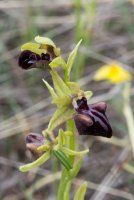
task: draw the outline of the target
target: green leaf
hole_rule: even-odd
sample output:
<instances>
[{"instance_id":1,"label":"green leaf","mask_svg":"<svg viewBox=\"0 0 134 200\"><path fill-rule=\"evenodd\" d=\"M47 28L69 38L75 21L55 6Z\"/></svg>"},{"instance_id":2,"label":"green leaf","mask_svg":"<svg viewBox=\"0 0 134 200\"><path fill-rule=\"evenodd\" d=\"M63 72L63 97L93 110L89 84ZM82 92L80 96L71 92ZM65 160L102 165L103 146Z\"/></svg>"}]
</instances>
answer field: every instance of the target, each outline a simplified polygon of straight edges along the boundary
<instances>
[{"instance_id":1,"label":"green leaf","mask_svg":"<svg viewBox=\"0 0 134 200\"><path fill-rule=\"evenodd\" d=\"M74 197L74 200L84 200L85 195L87 188L87 182L85 182L81 184L78 189Z\"/></svg>"},{"instance_id":2,"label":"green leaf","mask_svg":"<svg viewBox=\"0 0 134 200\"><path fill-rule=\"evenodd\" d=\"M68 74L70 74L71 69L73 65L75 58L77 54L78 49L82 41L82 39L81 39L73 50L70 54L67 61L67 66Z\"/></svg>"},{"instance_id":3,"label":"green leaf","mask_svg":"<svg viewBox=\"0 0 134 200\"><path fill-rule=\"evenodd\" d=\"M67 69L66 68L67 65L62 57L56 57L56 58L52 60L52 62L48 65L53 69L61 66L63 69Z\"/></svg>"},{"instance_id":4,"label":"green leaf","mask_svg":"<svg viewBox=\"0 0 134 200\"><path fill-rule=\"evenodd\" d=\"M21 168L19 168L21 172L26 172L30 170L43 164L48 160L50 156L50 152L47 152L45 153L41 156L35 161L31 163L21 166L19 167Z\"/></svg>"},{"instance_id":5,"label":"green leaf","mask_svg":"<svg viewBox=\"0 0 134 200\"><path fill-rule=\"evenodd\" d=\"M53 130L61 124L68 120L68 119L72 118L74 113L75 113L74 109L69 108L65 106L64 107L57 109L53 116L52 117L50 121L48 126L48 130L52 131Z\"/></svg>"},{"instance_id":6,"label":"green leaf","mask_svg":"<svg viewBox=\"0 0 134 200\"><path fill-rule=\"evenodd\" d=\"M43 79L42 79L49 91L53 99L53 100L57 99L57 97L56 93L55 93L53 88L50 86L48 82Z\"/></svg>"},{"instance_id":7,"label":"green leaf","mask_svg":"<svg viewBox=\"0 0 134 200\"><path fill-rule=\"evenodd\" d=\"M52 70L51 73L53 81L53 84L56 92L58 96L61 96L59 97L66 95L70 95L71 94L71 90L69 88L58 74L56 71Z\"/></svg>"},{"instance_id":8,"label":"green leaf","mask_svg":"<svg viewBox=\"0 0 134 200\"><path fill-rule=\"evenodd\" d=\"M68 171L73 168L72 167L72 166L68 157L60 150L54 150L52 151L53 153L62 164Z\"/></svg>"}]
</instances>

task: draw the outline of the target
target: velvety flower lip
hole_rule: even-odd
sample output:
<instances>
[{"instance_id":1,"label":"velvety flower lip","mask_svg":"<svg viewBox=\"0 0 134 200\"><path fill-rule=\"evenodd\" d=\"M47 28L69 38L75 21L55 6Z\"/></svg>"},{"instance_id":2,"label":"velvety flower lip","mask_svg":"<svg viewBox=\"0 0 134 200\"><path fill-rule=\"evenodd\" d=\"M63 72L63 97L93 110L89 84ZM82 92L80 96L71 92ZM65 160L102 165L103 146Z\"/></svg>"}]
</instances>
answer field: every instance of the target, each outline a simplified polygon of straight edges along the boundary
<instances>
[{"instance_id":1,"label":"velvety flower lip","mask_svg":"<svg viewBox=\"0 0 134 200\"><path fill-rule=\"evenodd\" d=\"M89 107L87 103L87 99L83 97L82 99L78 99L77 102L78 109L77 107L77 109L78 111L83 110L89 110Z\"/></svg>"},{"instance_id":2,"label":"velvety flower lip","mask_svg":"<svg viewBox=\"0 0 134 200\"><path fill-rule=\"evenodd\" d=\"M33 51L26 50L22 52L19 57L18 64L20 67L26 70L31 68L35 67L35 64L42 59L41 58L38 54L31 52Z\"/></svg>"},{"instance_id":3,"label":"velvety flower lip","mask_svg":"<svg viewBox=\"0 0 134 200\"><path fill-rule=\"evenodd\" d=\"M47 52L46 54L42 53L41 55L41 59L49 62L50 60L50 56Z\"/></svg>"},{"instance_id":4,"label":"velvety flower lip","mask_svg":"<svg viewBox=\"0 0 134 200\"><path fill-rule=\"evenodd\" d=\"M38 67L37 63L41 64L39 65L42 66L43 64L47 64L51 62L52 58L51 58L49 53L43 53L40 55L37 54L32 52L33 51L26 50L22 52L19 57L18 64L20 67L26 70L33 68L34 68Z\"/></svg>"},{"instance_id":5,"label":"velvety flower lip","mask_svg":"<svg viewBox=\"0 0 134 200\"><path fill-rule=\"evenodd\" d=\"M87 100L84 96L82 99L78 100L77 101L77 105L78 107L76 109L77 113L74 117L76 127L80 135L88 135L101 136L109 138L112 136L112 129L110 125L107 117L105 113L106 111L106 107L107 107L105 102L101 102L89 105L87 104Z\"/></svg>"}]
</instances>

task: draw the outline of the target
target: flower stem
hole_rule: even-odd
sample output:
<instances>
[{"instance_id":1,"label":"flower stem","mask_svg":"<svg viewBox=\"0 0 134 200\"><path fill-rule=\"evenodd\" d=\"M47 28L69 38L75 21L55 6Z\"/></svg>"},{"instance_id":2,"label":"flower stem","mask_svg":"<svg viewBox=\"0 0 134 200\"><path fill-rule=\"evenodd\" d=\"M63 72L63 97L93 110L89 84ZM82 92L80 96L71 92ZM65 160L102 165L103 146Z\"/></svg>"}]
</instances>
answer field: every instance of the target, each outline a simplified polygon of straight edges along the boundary
<instances>
[{"instance_id":1,"label":"flower stem","mask_svg":"<svg viewBox=\"0 0 134 200\"><path fill-rule=\"evenodd\" d=\"M59 187L58 189L57 200L64 200L64 192L66 189L67 185L69 181L68 173L66 169L64 168L63 168L61 177Z\"/></svg>"},{"instance_id":2,"label":"flower stem","mask_svg":"<svg viewBox=\"0 0 134 200\"><path fill-rule=\"evenodd\" d=\"M71 184L71 180L70 179L69 174L65 168L62 171L62 173L60 182L58 190L57 199L58 200L64 200L64 196L63 195L65 191L70 189ZM75 148L74 132L74 124L73 119L72 121L71 119L67 121L67 131L71 131L73 134L69 137L68 146L69 149L74 150ZM74 156L69 156L70 161L73 166L74 160Z\"/></svg>"},{"instance_id":3,"label":"flower stem","mask_svg":"<svg viewBox=\"0 0 134 200\"><path fill-rule=\"evenodd\" d=\"M73 133L69 138L68 146L70 147L67 147L71 150L75 150L75 142L74 129L74 121L71 119L70 118L67 122L67 130L72 132ZM71 163L73 164L74 162L74 156L71 155L70 158Z\"/></svg>"}]
</instances>

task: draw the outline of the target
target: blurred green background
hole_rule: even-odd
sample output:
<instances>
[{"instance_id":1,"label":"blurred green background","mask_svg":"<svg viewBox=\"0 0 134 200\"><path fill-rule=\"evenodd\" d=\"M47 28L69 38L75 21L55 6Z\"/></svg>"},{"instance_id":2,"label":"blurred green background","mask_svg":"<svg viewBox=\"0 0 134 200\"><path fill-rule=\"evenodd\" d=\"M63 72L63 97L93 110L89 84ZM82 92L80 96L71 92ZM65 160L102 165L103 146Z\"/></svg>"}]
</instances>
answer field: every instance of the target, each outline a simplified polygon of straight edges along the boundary
<instances>
[{"instance_id":1,"label":"blurred green background","mask_svg":"<svg viewBox=\"0 0 134 200\"><path fill-rule=\"evenodd\" d=\"M130 72L134 75L134 2L130 0L68 0L49 0L28 1L24 0L1 0L0 3L0 200L18 200L25 199L29 200L34 199L40 200L44 199L51 200L55 199L55 190L59 175L53 168L53 161L49 162L40 168L32 172L25 174L18 171L18 165L34 160L25 149L25 135L31 132L39 133L48 126L47 124L55 108L51 103L49 94L42 81L42 77L50 82L50 76L48 71L43 71L35 69L25 71L19 68L17 63L21 44L32 41L36 35L51 37L60 49L65 59L76 43L82 38L83 42L79 50L78 58L72 70L72 80L77 80L81 86L83 90L92 90L94 95L90 102L91 103L103 100L108 102L108 116L114 131L112 139L106 139L89 136L90 137L80 137L76 130L76 135L79 145L89 147L90 151L89 155L85 158L80 172L72 187L71 194L72 197L77 186L85 179L88 183L88 187L85 200L115 200L134 199L134 162L131 151L127 126L125 119L122 112L122 85L112 85L104 81L98 83L92 80L95 71L104 64L114 61L118 61ZM131 108L134 112L134 85L132 80L131 95Z\"/></svg>"}]
</instances>

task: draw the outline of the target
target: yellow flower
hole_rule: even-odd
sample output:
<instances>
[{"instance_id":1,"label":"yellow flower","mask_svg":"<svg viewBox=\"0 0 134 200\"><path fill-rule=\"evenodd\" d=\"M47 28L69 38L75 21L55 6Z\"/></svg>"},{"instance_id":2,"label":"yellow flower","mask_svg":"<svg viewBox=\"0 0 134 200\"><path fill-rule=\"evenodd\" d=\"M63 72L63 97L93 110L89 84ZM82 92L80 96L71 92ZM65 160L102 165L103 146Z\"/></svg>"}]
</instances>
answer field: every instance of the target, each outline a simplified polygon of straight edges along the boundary
<instances>
[{"instance_id":1,"label":"yellow flower","mask_svg":"<svg viewBox=\"0 0 134 200\"><path fill-rule=\"evenodd\" d=\"M123 82L128 81L132 79L132 75L129 72L122 68L120 64L116 63L110 63L112 64L101 66L103 67L99 68L95 74L94 79L96 81L107 80L114 84L118 84Z\"/></svg>"},{"instance_id":2,"label":"yellow flower","mask_svg":"<svg viewBox=\"0 0 134 200\"><path fill-rule=\"evenodd\" d=\"M60 49L56 47L56 46L52 40L46 37L44 37L36 36L35 39L36 43L31 43L33 42L27 43L21 46L21 51L28 50L39 55L43 54L42 53L44 54L49 53L53 54L52 57L56 57L60 55Z\"/></svg>"}]
</instances>

